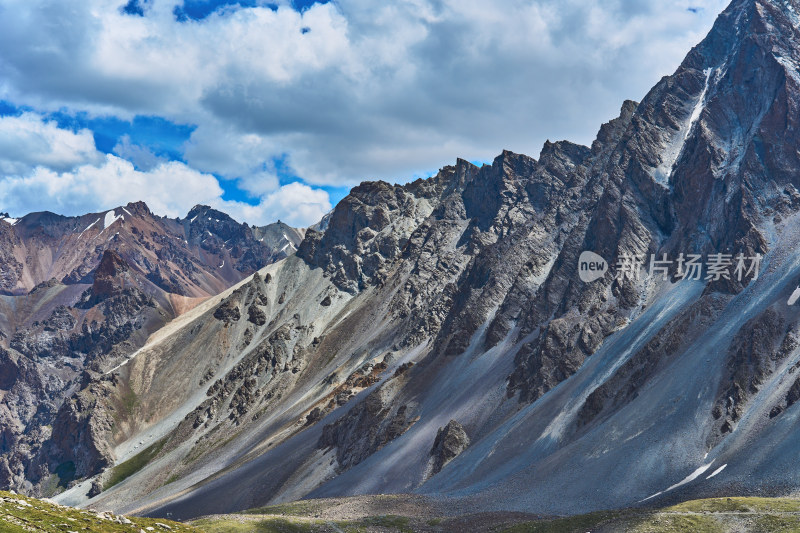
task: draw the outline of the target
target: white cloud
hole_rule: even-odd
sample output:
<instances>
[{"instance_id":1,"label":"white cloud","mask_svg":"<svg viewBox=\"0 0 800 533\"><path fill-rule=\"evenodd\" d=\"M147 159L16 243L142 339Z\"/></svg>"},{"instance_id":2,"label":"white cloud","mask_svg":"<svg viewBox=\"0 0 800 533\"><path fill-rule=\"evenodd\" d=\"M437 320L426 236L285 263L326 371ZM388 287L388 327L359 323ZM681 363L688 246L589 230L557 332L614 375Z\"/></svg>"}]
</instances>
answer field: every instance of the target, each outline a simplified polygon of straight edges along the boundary
<instances>
[{"instance_id":1,"label":"white cloud","mask_svg":"<svg viewBox=\"0 0 800 533\"><path fill-rule=\"evenodd\" d=\"M162 157L157 156L154 152L147 148L133 143L128 135L123 135L112 150L114 154L133 163L138 169L146 171L150 170L167 161L167 159Z\"/></svg>"},{"instance_id":2,"label":"white cloud","mask_svg":"<svg viewBox=\"0 0 800 533\"><path fill-rule=\"evenodd\" d=\"M214 176L200 173L179 162L164 163L148 172L137 171L130 162L109 154L100 165L83 165L71 171L59 173L45 167L37 167L30 175L0 178L0 204L7 210L18 215L34 211L47 210L69 215L100 211L136 200L144 200L155 213L172 217L184 216L194 204L211 202L220 198L223 192Z\"/></svg>"},{"instance_id":3,"label":"white cloud","mask_svg":"<svg viewBox=\"0 0 800 533\"><path fill-rule=\"evenodd\" d=\"M276 190L279 186L279 179L275 173L270 171L264 171L250 174L238 180L237 184L240 189L249 193L253 196L263 196Z\"/></svg>"},{"instance_id":4,"label":"white cloud","mask_svg":"<svg viewBox=\"0 0 800 533\"><path fill-rule=\"evenodd\" d=\"M30 113L19 117L0 118L0 167L5 175L0 177L0 205L3 210L18 216L31 212L48 210L67 215L75 215L101 211L137 200L144 200L154 213L171 217L184 216L195 204L208 204L221 208L238 220L256 224L266 224L279 218L301 227L316 223L331 207L327 192L295 182L279 188L277 177L267 172L248 176L244 188L260 198L257 205L223 200L223 190L215 176L194 169L181 162L164 162L147 156L127 139L117 146L118 152L145 158L150 165L140 165L138 171L132 162L112 154L103 155L97 151L91 133L85 132L73 133Z\"/></svg>"},{"instance_id":5,"label":"white cloud","mask_svg":"<svg viewBox=\"0 0 800 533\"><path fill-rule=\"evenodd\" d=\"M238 179L256 195L268 194L274 179L259 185L257 177L276 158L284 158L306 183L338 185L376 178L401 181L464 157L473 160L489 160L504 148L536 155L545 139L568 139L589 144L600 124L616 115L624 98L640 99L661 76L672 72L689 49L701 39L727 0L696 0L690 5L705 8L698 14L688 11L688 1L600 0L591 4L581 0L422 0L341 0L297 13L285 2L275 11L267 7L235 9L196 22L178 23L172 13L179 0L151 0L145 17L123 15L119 3L102 0L8 0L0 11L0 97L44 109L61 108L127 116L139 113L197 125L184 155L191 168Z\"/></svg>"},{"instance_id":6,"label":"white cloud","mask_svg":"<svg viewBox=\"0 0 800 533\"><path fill-rule=\"evenodd\" d=\"M259 204L254 206L240 202L222 201L215 201L210 204L228 213L237 220L244 220L259 225L263 225L279 220L295 227L307 227L319 221L332 207L328 193L322 190L312 188L307 185L295 182L282 186L275 191L265 195L261 198Z\"/></svg>"},{"instance_id":7,"label":"white cloud","mask_svg":"<svg viewBox=\"0 0 800 533\"><path fill-rule=\"evenodd\" d=\"M70 170L81 164L100 162L104 156L96 150L92 133L86 129L75 133L58 127L55 122L45 121L39 116L33 113L25 113L19 116L0 117L0 174L9 175L18 175L27 173L40 164L61 171Z\"/></svg>"}]
</instances>

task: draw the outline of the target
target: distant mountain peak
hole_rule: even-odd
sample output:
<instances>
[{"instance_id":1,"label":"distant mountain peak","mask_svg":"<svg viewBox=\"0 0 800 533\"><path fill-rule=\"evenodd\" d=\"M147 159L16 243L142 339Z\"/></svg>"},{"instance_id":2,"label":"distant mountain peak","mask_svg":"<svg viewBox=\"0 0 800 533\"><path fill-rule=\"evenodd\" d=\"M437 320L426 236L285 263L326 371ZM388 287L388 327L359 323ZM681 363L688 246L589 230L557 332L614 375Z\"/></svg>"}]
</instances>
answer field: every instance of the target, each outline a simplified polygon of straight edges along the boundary
<instances>
[{"instance_id":1,"label":"distant mountain peak","mask_svg":"<svg viewBox=\"0 0 800 533\"><path fill-rule=\"evenodd\" d=\"M218 220L230 221L237 222L227 214L223 212L206 205L195 205L189 212L186 218L192 222L199 217L206 217Z\"/></svg>"}]
</instances>

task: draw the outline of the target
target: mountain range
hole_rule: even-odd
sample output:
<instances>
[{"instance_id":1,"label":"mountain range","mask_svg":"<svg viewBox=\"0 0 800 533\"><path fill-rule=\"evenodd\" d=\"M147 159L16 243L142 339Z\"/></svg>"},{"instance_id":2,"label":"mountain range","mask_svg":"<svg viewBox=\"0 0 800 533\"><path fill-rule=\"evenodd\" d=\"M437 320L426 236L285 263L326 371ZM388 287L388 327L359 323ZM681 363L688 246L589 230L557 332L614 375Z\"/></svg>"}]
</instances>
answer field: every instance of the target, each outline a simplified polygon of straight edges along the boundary
<instances>
[{"instance_id":1,"label":"mountain range","mask_svg":"<svg viewBox=\"0 0 800 533\"><path fill-rule=\"evenodd\" d=\"M33 492L61 490L74 477L91 473L105 465L104 459L82 461L93 445L80 435L83 413L74 412L67 400L93 379L122 361L164 325L267 264L293 253L305 233L280 223L260 228L238 223L225 214L205 206L195 206L183 220L155 216L141 201L106 212L68 218L44 211L13 220L5 214L0 219L0 374L2 378L2 437L0 441L0 477L4 486L39 487ZM53 463L53 457L63 456L70 460ZM49 489L39 486L45 480L51 481Z\"/></svg>"},{"instance_id":2,"label":"mountain range","mask_svg":"<svg viewBox=\"0 0 800 533\"><path fill-rule=\"evenodd\" d=\"M0 485L72 505L90 505L121 513L185 519L310 498L410 492L449 503L465 513L499 511L569 514L714 496L787 495L799 489L800 309L794 296L800 280L800 3L796 0L734 0L672 75L664 77L640 102L626 101L589 147L563 141L545 144L537 158L505 151L487 166L460 160L429 178L400 185L369 181L356 186L319 225L304 232L283 227L247 228L206 207L194 208L183 221L153 217L142 203L74 220L43 213L0 223L0 282L7 295L0 298L0 410L3 421ZM607 272L588 283L580 278L584 251L607 263ZM698 276L686 271L690 258L704 260Z\"/></svg>"}]
</instances>

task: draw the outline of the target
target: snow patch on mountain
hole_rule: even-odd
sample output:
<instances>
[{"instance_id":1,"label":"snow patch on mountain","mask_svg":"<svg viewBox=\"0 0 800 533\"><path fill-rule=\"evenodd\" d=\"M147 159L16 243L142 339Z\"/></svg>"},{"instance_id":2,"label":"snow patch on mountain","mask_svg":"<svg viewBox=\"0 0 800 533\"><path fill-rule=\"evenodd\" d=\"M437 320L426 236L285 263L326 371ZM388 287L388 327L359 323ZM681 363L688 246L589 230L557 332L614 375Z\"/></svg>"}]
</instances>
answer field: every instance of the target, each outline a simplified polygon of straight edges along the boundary
<instances>
[{"instance_id":1,"label":"snow patch on mountain","mask_svg":"<svg viewBox=\"0 0 800 533\"><path fill-rule=\"evenodd\" d=\"M99 222L100 222L100 220L99 218L93 222L84 229L79 236L79 237L81 236L92 227Z\"/></svg>"},{"instance_id":2,"label":"snow patch on mountain","mask_svg":"<svg viewBox=\"0 0 800 533\"><path fill-rule=\"evenodd\" d=\"M729 465L726 464L728 463L724 464L707 477L706 476L706 480L712 479L712 478L716 476L720 473Z\"/></svg>"},{"instance_id":3,"label":"snow patch on mountain","mask_svg":"<svg viewBox=\"0 0 800 533\"><path fill-rule=\"evenodd\" d=\"M124 215L116 215L114 210L109 211L105 214L104 221L104 225L103 230L107 229L117 221L121 219L124 220Z\"/></svg>"},{"instance_id":4,"label":"snow patch on mountain","mask_svg":"<svg viewBox=\"0 0 800 533\"><path fill-rule=\"evenodd\" d=\"M669 184L672 174L674 166L681 154L685 145L691 134L694 126L699 119L705 106L710 81L712 73L718 69L704 69L705 77L704 88L696 100L688 121L684 125L667 146L665 150L662 154L662 162L655 170L653 176L656 181L663 186L669 188Z\"/></svg>"},{"instance_id":5,"label":"snow patch on mountain","mask_svg":"<svg viewBox=\"0 0 800 533\"><path fill-rule=\"evenodd\" d=\"M695 480L709 469L712 465L714 461L706 465L703 465L698 468L688 476L679 482L669 487L663 491L658 492L640 501L643 502L649 500L667 492L674 490ZM720 472L721 469L714 473L709 478Z\"/></svg>"}]
</instances>

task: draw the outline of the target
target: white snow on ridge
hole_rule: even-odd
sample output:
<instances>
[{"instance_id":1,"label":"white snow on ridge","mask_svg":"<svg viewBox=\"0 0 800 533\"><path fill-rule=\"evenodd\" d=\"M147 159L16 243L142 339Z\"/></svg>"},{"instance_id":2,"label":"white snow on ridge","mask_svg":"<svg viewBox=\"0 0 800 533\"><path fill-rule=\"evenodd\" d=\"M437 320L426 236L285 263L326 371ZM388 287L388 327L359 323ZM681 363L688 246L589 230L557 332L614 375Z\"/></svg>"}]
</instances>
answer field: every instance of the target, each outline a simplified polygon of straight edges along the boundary
<instances>
[{"instance_id":1,"label":"white snow on ridge","mask_svg":"<svg viewBox=\"0 0 800 533\"><path fill-rule=\"evenodd\" d=\"M688 138L694 125L699 118L704 108L709 85L710 78L712 73L712 69L707 69L703 72L706 76L703 90L696 103L690 118L689 124L684 136L684 141Z\"/></svg>"},{"instance_id":2,"label":"white snow on ridge","mask_svg":"<svg viewBox=\"0 0 800 533\"><path fill-rule=\"evenodd\" d=\"M4 216L4 218L0 218L0 220L1 220L11 225L15 225L19 220L20 219L17 219L9 217L5 218Z\"/></svg>"},{"instance_id":3,"label":"white snow on ridge","mask_svg":"<svg viewBox=\"0 0 800 533\"><path fill-rule=\"evenodd\" d=\"M114 210L109 211L105 214L104 221L104 230L108 228L118 220L120 219L124 220L124 215L115 215Z\"/></svg>"},{"instance_id":4,"label":"white snow on ridge","mask_svg":"<svg viewBox=\"0 0 800 533\"><path fill-rule=\"evenodd\" d=\"M80 236L88 230L93 226L99 222L100 222L100 220L99 218L93 222L83 230L79 236Z\"/></svg>"},{"instance_id":5,"label":"white snow on ridge","mask_svg":"<svg viewBox=\"0 0 800 533\"><path fill-rule=\"evenodd\" d=\"M689 137L705 106L711 75L717 69L707 69L703 71L706 76L704 87L695 104L689 119L665 149L662 155L662 162L654 171L653 177L657 182L665 187L669 188L669 183L673 170L673 166L678 159Z\"/></svg>"}]
</instances>

